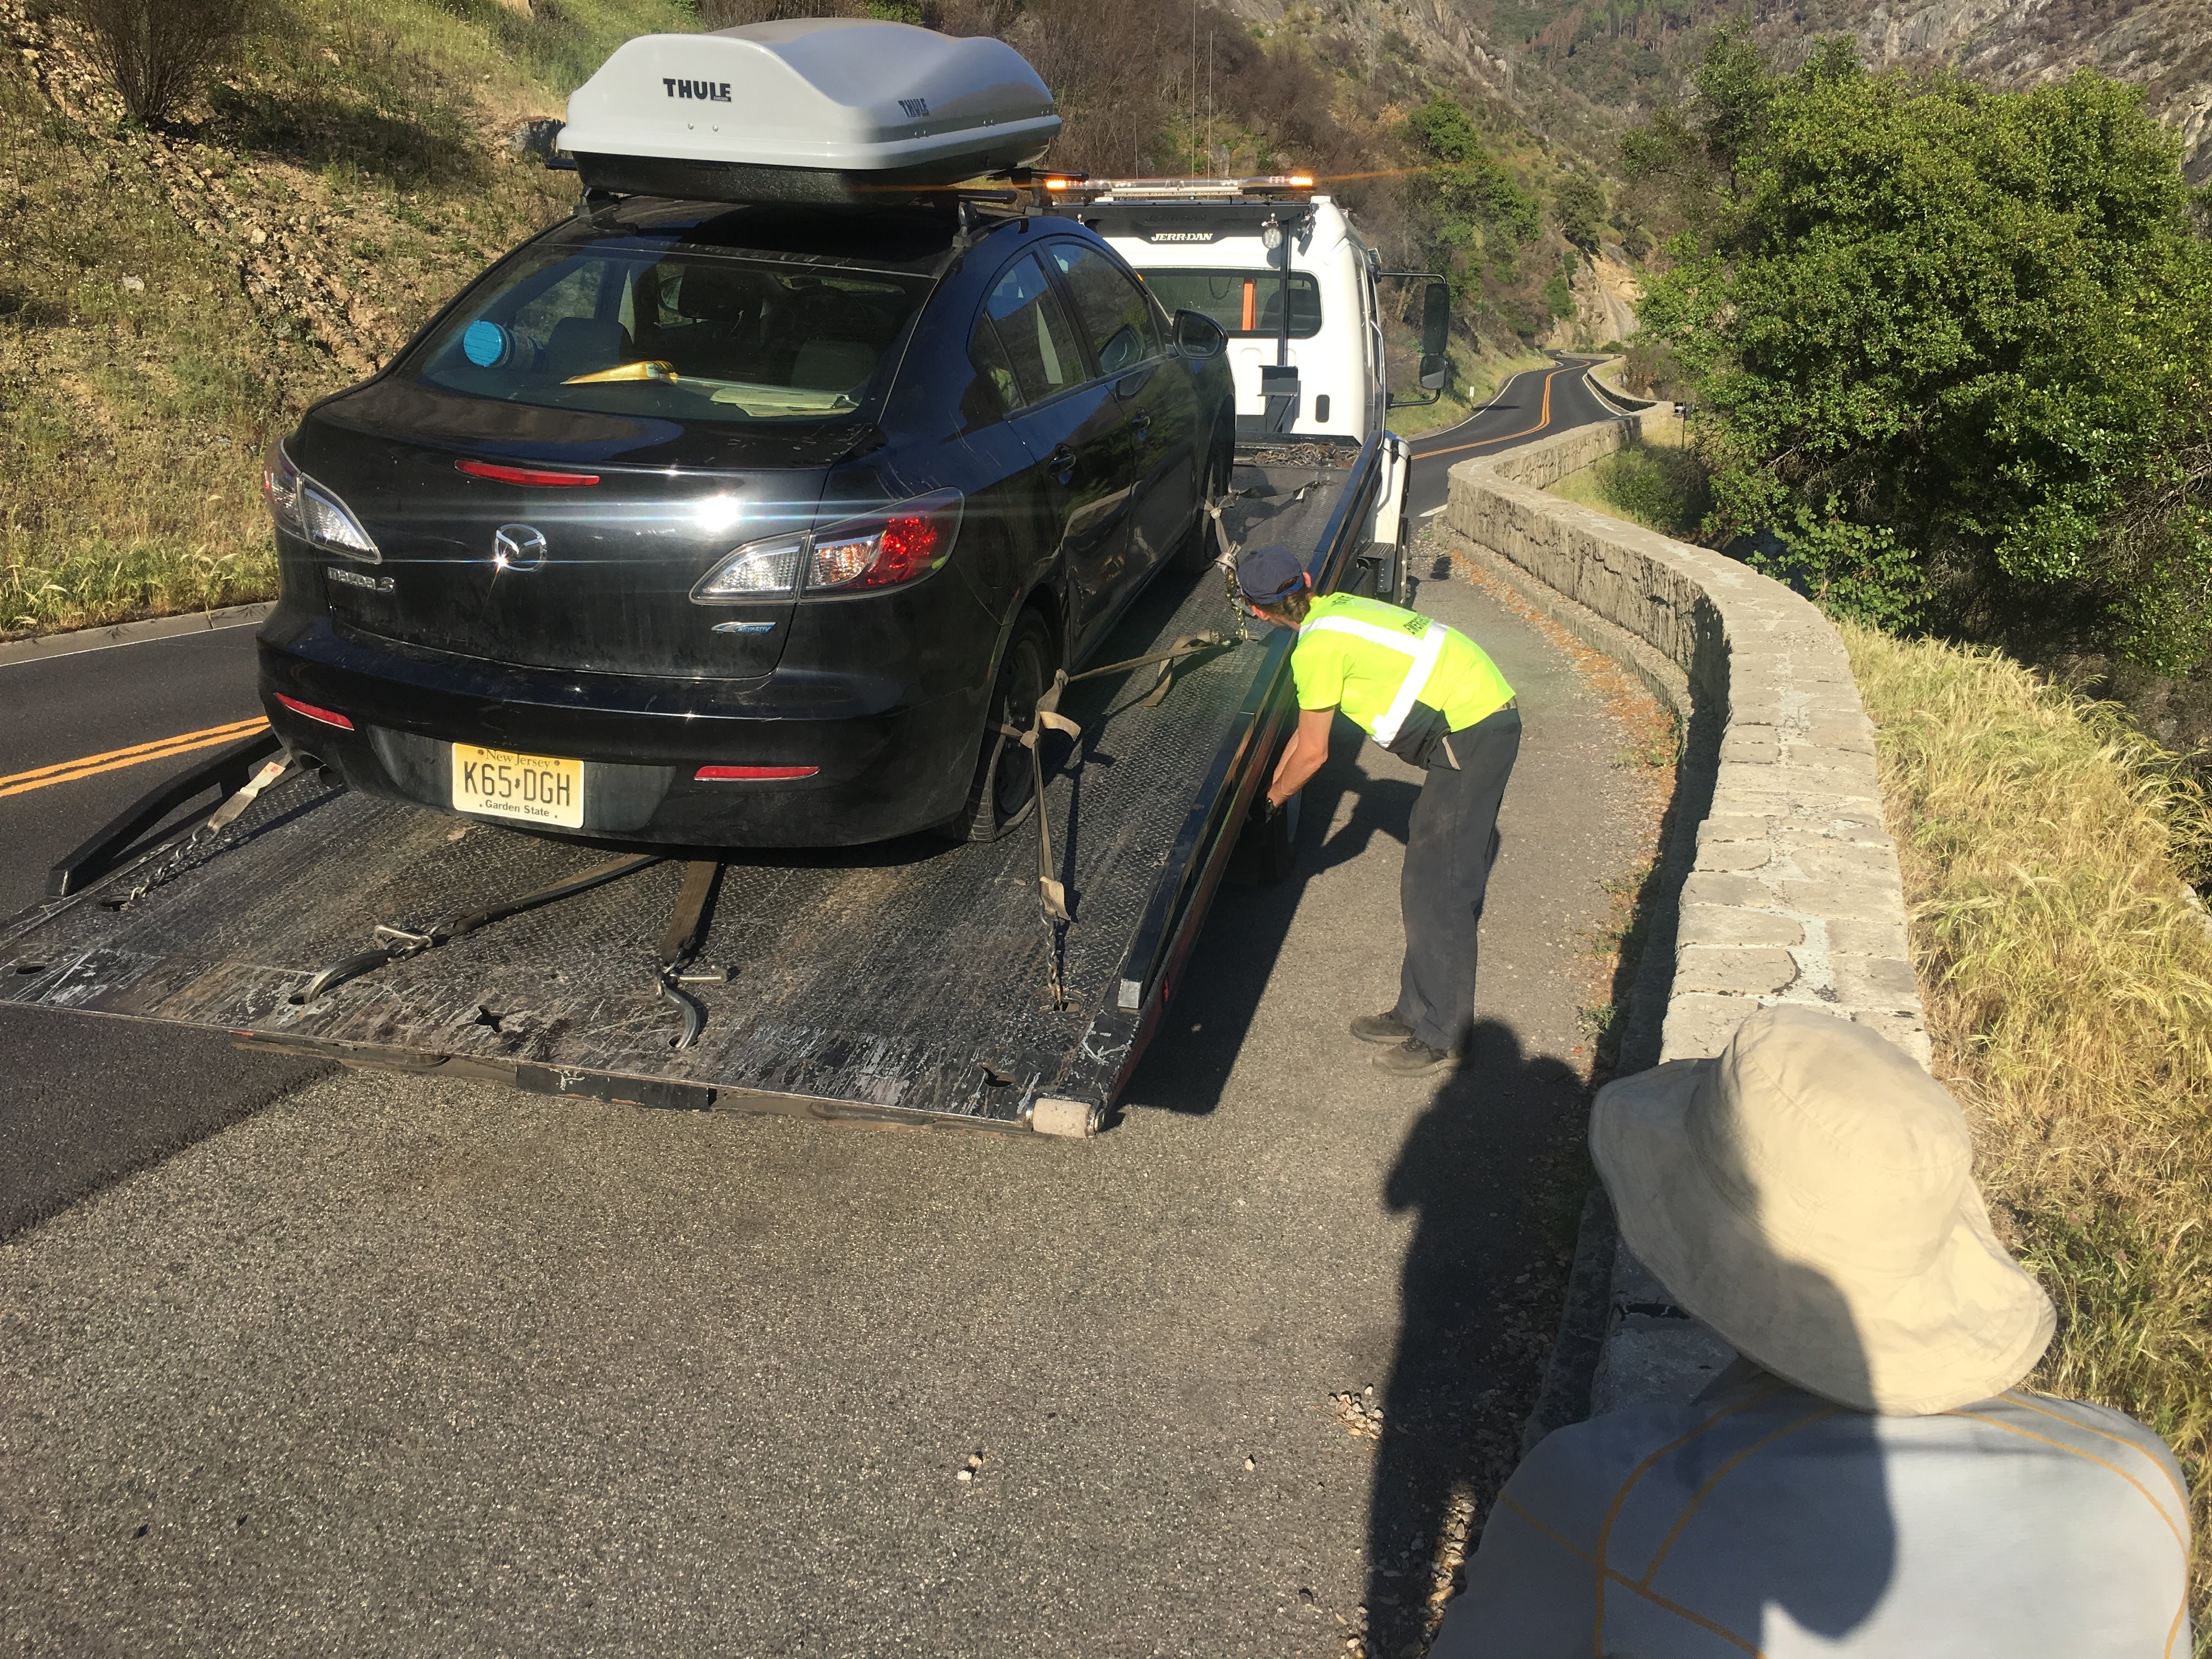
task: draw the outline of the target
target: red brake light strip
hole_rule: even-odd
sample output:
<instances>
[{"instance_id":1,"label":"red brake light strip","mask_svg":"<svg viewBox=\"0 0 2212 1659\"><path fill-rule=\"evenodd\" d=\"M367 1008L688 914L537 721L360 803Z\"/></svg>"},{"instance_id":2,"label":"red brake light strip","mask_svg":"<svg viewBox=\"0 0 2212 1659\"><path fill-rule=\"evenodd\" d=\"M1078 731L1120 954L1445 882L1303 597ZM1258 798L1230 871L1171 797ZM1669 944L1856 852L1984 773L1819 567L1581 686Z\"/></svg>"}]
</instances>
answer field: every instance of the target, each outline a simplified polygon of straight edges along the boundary
<instances>
[{"instance_id":1,"label":"red brake light strip","mask_svg":"<svg viewBox=\"0 0 2212 1659\"><path fill-rule=\"evenodd\" d=\"M463 459L455 463L459 471L469 476L533 487L569 487L594 485L599 482L599 474L555 471L517 466L473 459Z\"/></svg>"},{"instance_id":2,"label":"red brake light strip","mask_svg":"<svg viewBox=\"0 0 2212 1659\"><path fill-rule=\"evenodd\" d=\"M354 722L347 716L279 694L275 694L276 701L284 707L304 717L342 730L351 731L356 729Z\"/></svg>"},{"instance_id":3,"label":"red brake light strip","mask_svg":"<svg viewBox=\"0 0 2212 1659\"><path fill-rule=\"evenodd\" d=\"M695 781L778 781L799 779L817 775L819 768L812 766L702 766L695 772Z\"/></svg>"}]
</instances>

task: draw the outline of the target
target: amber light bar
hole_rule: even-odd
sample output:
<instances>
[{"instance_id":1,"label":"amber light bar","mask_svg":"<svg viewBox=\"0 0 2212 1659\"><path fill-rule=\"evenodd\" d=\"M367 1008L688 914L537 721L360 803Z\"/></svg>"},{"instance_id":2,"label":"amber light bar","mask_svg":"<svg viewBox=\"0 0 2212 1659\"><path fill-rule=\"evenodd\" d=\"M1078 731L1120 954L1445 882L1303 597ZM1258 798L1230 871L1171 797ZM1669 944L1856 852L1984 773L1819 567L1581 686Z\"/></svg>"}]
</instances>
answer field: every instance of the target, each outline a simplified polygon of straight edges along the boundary
<instances>
[{"instance_id":1,"label":"amber light bar","mask_svg":"<svg viewBox=\"0 0 2212 1659\"><path fill-rule=\"evenodd\" d=\"M1218 199L1312 191L1317 182L1312 174L1293 173L1231 178L1138 178L1082 180L1073 175L1048 177L1044 183L1048 191L1095 197L1116 195L1152 199Z\"/></svg>"}]
</instances>

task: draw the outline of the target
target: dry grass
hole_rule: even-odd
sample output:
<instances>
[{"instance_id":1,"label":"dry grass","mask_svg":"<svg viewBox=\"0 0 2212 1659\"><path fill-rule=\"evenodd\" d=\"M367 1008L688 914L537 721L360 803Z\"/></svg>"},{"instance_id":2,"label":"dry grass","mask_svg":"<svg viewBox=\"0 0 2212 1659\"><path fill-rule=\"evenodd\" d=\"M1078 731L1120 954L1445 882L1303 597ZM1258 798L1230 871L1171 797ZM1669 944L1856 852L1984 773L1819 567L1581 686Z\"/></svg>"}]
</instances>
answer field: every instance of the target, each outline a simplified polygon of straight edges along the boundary
<instances>
[{"instance_id":1,"label":"dry grass","mask_svg":"<svg viewBox=\"0 0 2212 1659\"><path fill-rule=\"evenodd\" d=\"M125 122L61 11L0 0L0 36L38 43L38 57L0 58L0 200L10 215L0 246L0 638L268 598L275 565L257 485L261 450L311 401L365 375L495 254L569 210L575 185L515 157L505 139L520 116L558 112L566 90L628 33L690 24L678 0L574 0L524 16L490 0L310 0L275 13L229 77L177 130L152 134Z\"/></svg>"},{"instance_id":2,"label":"dry grass","mask_svg":"<svg viewBox=\"0 0 2212 1659\"><path fill-rule=\"evenodd\" d=\"M2059 1308L2060 1331L2032 1384L2124 1409L2165 1437L2191 1476L2197 1531L2191 1592L2201 1655L2212 1649L2212 933L2181 880L2212 873L2212 822L2198 787L2113 707L2066 696L2002 657L1841 626L1879 739L1886 802L1896 834L1938 1068L1976 1126L1980 1178L2012 1245Z\"/></svg>"},{"instance_id":3,"label":"dry grass","mask_svg":"<svg viewBox=\"0 0 2212 1659\"><path fill-rule=\"evenodd\" d=\"M1685 540L1694 537L1710 506L1709 470L1692 446L1684 423L1677 416L1653 412L1645 416L1641 440L1553 483L1548 493Z\"/></svg>"}]
</instances>

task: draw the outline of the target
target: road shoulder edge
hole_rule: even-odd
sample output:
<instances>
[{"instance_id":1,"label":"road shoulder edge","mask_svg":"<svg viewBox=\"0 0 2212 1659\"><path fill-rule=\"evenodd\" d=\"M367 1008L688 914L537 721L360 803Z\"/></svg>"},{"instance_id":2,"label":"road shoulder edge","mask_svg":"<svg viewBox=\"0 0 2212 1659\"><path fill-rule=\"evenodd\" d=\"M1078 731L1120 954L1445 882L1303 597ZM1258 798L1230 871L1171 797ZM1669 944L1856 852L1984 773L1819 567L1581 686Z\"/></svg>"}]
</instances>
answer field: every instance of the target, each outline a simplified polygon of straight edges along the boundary
<instances>
[{"instance_id":1,"label":"road shoulder edge","mask_svg":"<svg viewBox=\"0 0 2212 1659\"><path fill-rule=\"evenodd\" d=\"M33 636L0 642L0 666L51 659L122 646L259 623L276 608L274 600Z\"/></svg>"}]
</instances>

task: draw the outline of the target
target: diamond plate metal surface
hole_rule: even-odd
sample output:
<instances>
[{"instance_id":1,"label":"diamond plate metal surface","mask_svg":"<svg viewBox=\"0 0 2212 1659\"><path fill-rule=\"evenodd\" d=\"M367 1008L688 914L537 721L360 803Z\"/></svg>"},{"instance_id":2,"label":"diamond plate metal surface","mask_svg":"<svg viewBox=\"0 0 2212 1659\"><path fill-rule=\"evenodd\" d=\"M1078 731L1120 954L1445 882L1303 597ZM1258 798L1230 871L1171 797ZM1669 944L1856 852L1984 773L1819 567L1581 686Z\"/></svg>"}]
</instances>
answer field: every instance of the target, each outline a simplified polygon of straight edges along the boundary
<instances>
[{"instance_id":1,"label":"diamond plate metal surface","mask_svg":"<svg viewBox=\"0 0 2212 1659\"><path fill-rule=\"evenodd\" d=\"M652 963L684 871L672 860L372 972L303 1006L292 1002L321 965L372 946L379 923L416 930L572 876L610 855L591 848L349 793L302 776L273 787L223 836L126 908L107 908L165 855L158 851L75 898L40 906L0 926L0 1000L135 1016L296 1040L692 1084L713 1089L1015 1122L1112 1006L1130 935L1262 658L1256 641L1184 665L1160 707L1145 708L1151 669L1075 685L1062 705L1084 738L1053 742L1045 805L1074 921L1057 935L1067 1010L1050 1006L1048 969L1055 942L1037 903L1036 838L1027 829L990 846L953 847L923 838L813 854L736 854L726 866L697 963L729 970L726 983L689 986L708 1013L704 1036L689 1050L672 1048L679 1021L655 991ZM1147 654L1186 634L1237 626L1219 576L1162 577L1098 654L1105 663ZM1270 467L1268 496L1241 503L1232 534L1310 546L1322 531L1341 472Z\"/></svg>"}]
</instances>

